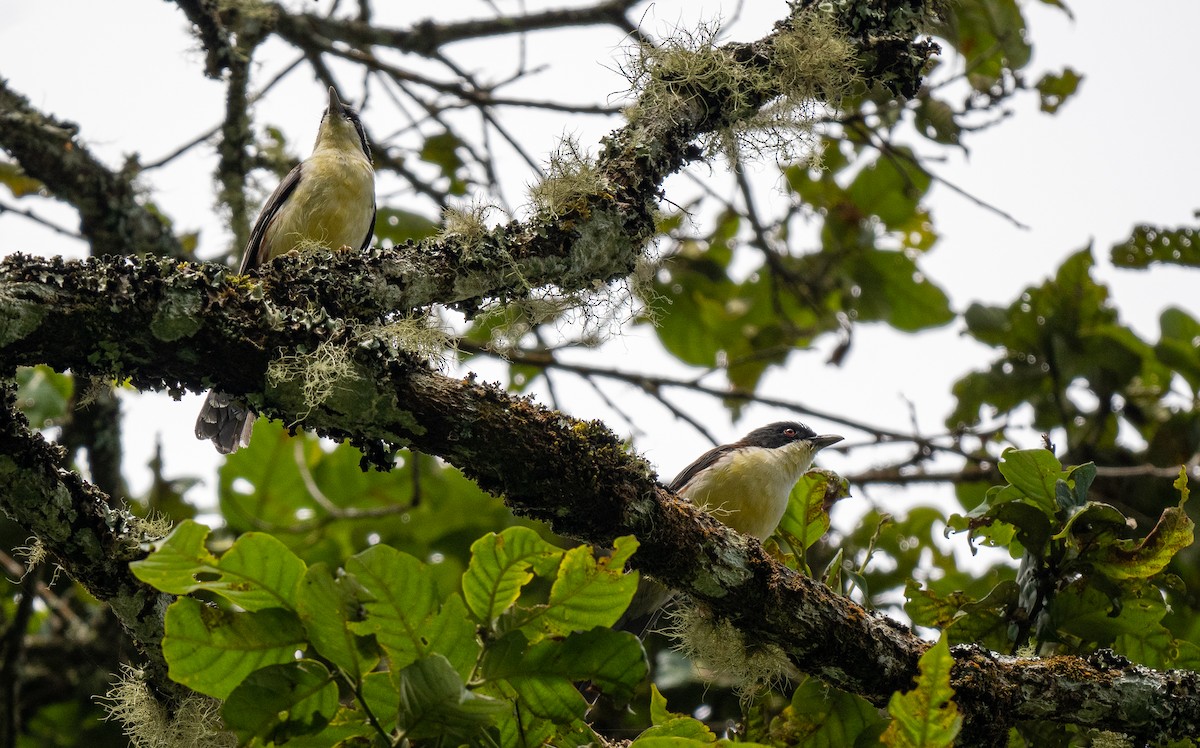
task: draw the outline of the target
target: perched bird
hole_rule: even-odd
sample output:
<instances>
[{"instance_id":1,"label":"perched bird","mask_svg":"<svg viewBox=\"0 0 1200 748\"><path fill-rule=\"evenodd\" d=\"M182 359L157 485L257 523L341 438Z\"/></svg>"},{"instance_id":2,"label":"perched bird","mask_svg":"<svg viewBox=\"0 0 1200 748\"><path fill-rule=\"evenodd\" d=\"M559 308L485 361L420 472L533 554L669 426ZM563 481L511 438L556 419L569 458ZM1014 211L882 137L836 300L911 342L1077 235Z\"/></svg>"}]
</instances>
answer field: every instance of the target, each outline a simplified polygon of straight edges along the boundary
<instances>
[{"instance_id":1,"label":"perched bird","mask_svg":"<svg viewBox=\"0 0 1200 748\"><path fill-rule=\"evenodd\" d=\"M291 250L324 247L336 249L346 246L365 249L370 246L376 218L374 175L369 146L357 111L341 102L334 88L329 87L328 105L323 115L312 155L290 171L267 200L254 225L239 268L241 274ZM211 439L219 452L228 454L248 444L255 414L247 405L228 394L214 390L210 391L197 419L195 432L198 439Z\"/></svg>"},{"instance_id":2,"label":"perched bird","mask_svg":"<svg viewBox=\"0 0 1200 748\"><path fill-rule=\"evenodd\" d=\"M772 534L785 512L791 490L810 467L817 451L840 441L843 437L835 435L818 435L808 427L796 422L776 422L754 430L738 441L709 450L688 466L668 485L669 489L703 509L736 531L764 540Z\"/></svg>"},{"instance_id":3,"label":"perched bird","mask_svg":"<svg viewBox=\"0 0 1200 748\"><path fill-rule=\"evenodd\" d=\"M708 512L715 518L738 532L764 540L772 534L785 513L792 488L810 468L817 452L844 439L837 435L818 435L805 425L795 422L776 422L754 430L738 441L711 449L689 465L667 485L670 490ZM670 590L644 577L626 613L614 627L630 631L645 630L674 595ZM654 615L643 626L637 626L649 615Z\"/></svg>"}]
</instances>

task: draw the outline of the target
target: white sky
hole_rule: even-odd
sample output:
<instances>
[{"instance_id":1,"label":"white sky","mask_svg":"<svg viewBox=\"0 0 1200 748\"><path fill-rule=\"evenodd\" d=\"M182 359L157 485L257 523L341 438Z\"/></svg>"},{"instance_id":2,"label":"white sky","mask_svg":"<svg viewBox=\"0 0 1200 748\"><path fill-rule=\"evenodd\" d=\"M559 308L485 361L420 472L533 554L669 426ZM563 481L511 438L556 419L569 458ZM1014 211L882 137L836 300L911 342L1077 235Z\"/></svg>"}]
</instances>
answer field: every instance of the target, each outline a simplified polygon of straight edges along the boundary
<instances>
[{"instance_id":1,"label":"white sky","mask_svg":"<svg viewBox=\"0 0 1200 748\"><path fill-rule=\"evenodd\" d=\"M1200 4L1190 0L1149 0L1136 8L1074 0L1075 22L1038 2L1024 4L1036 54L1027 79L1069 64L1086 76L1080 91L1056 116L1040 115L1034 95L1018 100L1015 118L969 138L970 157L951 152L937 173L1030 226L1026 232L937 185L927 201L942 239L921 265L948 293L959 312L974 300L1007 305L1024 286L1041 282L1067 254L1094 240L1101 279L1111 284L1116 304L1141 336L1157 340L1157 315L1168 304L1199 314L1197 271L1163 268L1143 272L1115 271L1106 264L1107 251L1139 222L1186 225L1200 204L1195 177L1200 161L1194 30L1200 27ZM219 122L224 87L202 77L202 58L181 14L171 3L125 0L103 3L82 0L0 1L0 75L45 112L80 123L85 141L114 168L135 149L149 163ZM948 385L965 371L985 365L994 352L960 337L961 324L907 337L878 326L858 326L853 351L840 369L823 366L832 341L821 341L816 352L801 352L767 380L765 393L897 430L910 429L913 402L921 429L936 432L952 404ZM148 485L147 463L156 437L163 438L168 476L198 475L215 485L216 453L191 435L198 396L177 404L162 395L127 399L127 475L136 494ZM579 101L604 101L625 85L614 69L621 40L611 31L585 30L530 38L530 55L559 65L529 82L527 92L572 90ZM201 249L212 257L229 241L212 208L213 150L206 145L144 180L154 198L182 229L202 228ZM630 409L640 414L638 445L667 479L710 444L663 409L639 397ZM258 110L261 121L288 127L294 147L306 156L323 104L323 94L306 70L292 75ZM590 147L614 123L525 112L512 125L542 160L566 131ZM0 252L79 253L79 246L12 214L0 214ZM605 365L688 374L659 355L650 330L634 328L608 344ZM734 12L734 3L659 0L644 13L643 25L656 34ZM755 407L735 426L708 400L682 398L725 440L788 414ZM755 39L786 11L784 0L750 0L728 32L731 38ZM604 418L621 434L630 429L584 387L570 393L572 415ZM486 43L453 50L477 70L506 58ZM523 163L513 160L506 185L507 198L519 204L521 187L534 179ZM23 201L42 216L74 228L74 212L60 205ZM866 452L827 455L825 466L845 470L867 468ZM288 58L277 42L264 49L260 84ZM871 491L869 499L925 503L927 488L904 494ZM415 20L406 3L376 4L399 12L398 26ZM460 3L463 14L486 13L482 3ZM500 379L501 369L484 366L481 375ZM360 78L342 72L351 93ZM376 133L388 133L387 124L367 121ZM837 431L829 424L811 422L818 431ZM1031 431L1022 446L1035 446L1038 436Z\"/></svg>"}]
</instances>

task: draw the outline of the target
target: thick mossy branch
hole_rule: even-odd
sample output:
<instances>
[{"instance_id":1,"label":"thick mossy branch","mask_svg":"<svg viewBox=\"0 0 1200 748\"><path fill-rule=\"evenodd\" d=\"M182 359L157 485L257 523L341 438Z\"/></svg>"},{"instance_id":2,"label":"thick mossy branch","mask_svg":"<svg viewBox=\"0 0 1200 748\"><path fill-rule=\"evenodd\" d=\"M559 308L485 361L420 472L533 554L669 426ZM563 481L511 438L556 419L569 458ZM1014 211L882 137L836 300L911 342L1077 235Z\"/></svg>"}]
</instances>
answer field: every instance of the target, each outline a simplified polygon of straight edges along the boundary
<instances>
[{"instance_id":1,"label":"thick mossy branch","mask_svg":"<svg viewBox=\"0 0 1200 748\"><path fill-rule=\"evenodd\" d=\"M163 634L163 613L171 598L139 582L131 573L127 563L142 556L140 521L128 512L110 506L110 499L78 475L60 466L66 460L62 450L30 431L27 421L15 408L15 390L7 386L0 391L0 510L37 535L41 548L94 596L108 603L131 637L142 647L155 683L162 689L172 689L160 647Z\"/></svg>"},{"instance_id":2,"label":"thick mossy branch","mask_svg":"<svg viewBox=\"0 0 1200 748\"><path fill-rule=\"evenodd\" d=\"M4 79L0 79L0 148L15 158L27 175L42 182L51 193L75 207L79 213L81 233L91 242L93 253L131 253L182 256L183 252L179 242L159 216L138 202L134 168L116 173L100 162L78 137L78 127L74 123L53 118L34 109L26 98L13 91Z\"/></svg>"}]
</instances>

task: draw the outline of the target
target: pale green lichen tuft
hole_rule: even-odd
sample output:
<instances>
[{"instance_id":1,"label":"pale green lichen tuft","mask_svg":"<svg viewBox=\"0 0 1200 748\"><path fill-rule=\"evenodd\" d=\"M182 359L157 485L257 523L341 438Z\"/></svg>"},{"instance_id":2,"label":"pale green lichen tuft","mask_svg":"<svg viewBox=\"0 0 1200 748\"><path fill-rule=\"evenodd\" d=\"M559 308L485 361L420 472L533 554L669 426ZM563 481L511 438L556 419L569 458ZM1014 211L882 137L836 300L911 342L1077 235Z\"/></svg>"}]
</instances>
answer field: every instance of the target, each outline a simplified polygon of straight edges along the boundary
<instances>
[{"instance_id":1,"label":"pale green lichen tuft","mask_svg":"<svg viewBox=\"0 0 1200 748\"><path fill-rule=\"evenodd\" d=\"M663 121L674 124L682 116L715 115L728 124L705 136L704 144L710 152L732 153L741 147L757 151L776 150L789 159L808 140L818 114L826 107L835 107L856 80L855 48L839 29L831 13L812 9L796 13L790 27L774 35L769 51L770 62L766 66L746 64L736 59L731 52L716 45L721 28L713 22L690 32L679 32L660 46L642 45L633 51L622 68L637 95L637 102L626 111L631 122Z\"/></svg>"},{"instance_id":2,"label":"pale green lichen tuft","mask_svg":"<svg viewBox=\"0 0 1200 748\"><path fill-rule=\"evenodd\" d=\"M238 742L234 734L225 730L220 717L220 701L196 693L186 698L172 712L156 700L141 671L130 666L125 666L113 688L103 697L98 700L112 719L121 722L125 734L136 748L233 748Z\"/></svg>"},{"instance_id":3,"label":"pale green lichen tuft","mask_svg":"<svg viewBox=\"0 0 1200 748\"><path fill-rule=\"evenodd\" d=\"M487 233L487 217L493 210L497 210L496 206L483 203L472 203L463 207L446 207L442 215L442 227L436 238L440 240L455 239L467 243L475 243L482 239Z\"/></svg>"},{"instance_id":4,"label":"pale green lichen tuft","mask_svg":"<svg viewBox=\"0 0 1200 748\"><path fill-rule=\"evenodd\" d=\"M596 163L586 154L577 140L569 137L564 139L550 157L544 178L538 183L530 187L530 197L535 208L555 219L571 213L586 213L590 199L608 193L608 187Z\"/></svg>"},{"instance_id":5,"label":"pale green lichen tuft","mask_svg":"<svg viewBox=\"0 0 1200 748\"><path fill-rule=\"evenodd\" d=\"M433 315L425 314L413 314L392 320L385 324L370 327L355 337L360 340L368 338L385 343L393 352L398 353L402 351L425 359L429 364L443 369L447 362L457 356L457 345L455 340Z\"/></svg>"},{"instance_id":6,"label":"pale green lichen tuft","mask_svg":"<svg viewBox=\"0 0 1200 748\"><path fill-rule=\"evenodd\" d=\"M759 644L748 646L742 633L727 620L714 618L708 610L702 607L682 605L673 612L665 632L676 639L675 649L700 667L702 676L709 680L721 679L728 682L742 700L748 701L765 691L777 687L790 680L796 680L800 675L781 648L774 644Z\"/></svg>"},{"instance_id":7,"label":"pale green lichen tuft","mask_svg":"<svg viewBox=\"0 0 1200 748\"><path fill-rule=\"evenodd\" d=\"M334 392L338 382L349 378L353 372L351 357L345 345L334 341L324 341L313 351L308 353L286 354L270 362L267 371L267 383L274 388L289 383L299 381L304 404L308 412L326 402Z\"/></svg>"},{"instance_id":8,"label":"pale green lichen tuft","mask_svg":"<svg viewBox=\"0 0 1200 748\"><path fill-rule=\"evenodd\" d=\"M456 346L447 331L431 315L415 314L394 319L385 324L366 326L356 332L349 343L343 340L325 340L310 352L281 355L267 365L267 384L275 389L297 382L304 409L298 416L301 420L315 409L328 403L341 386L348 391L354 388L346 384L355 381L357 375L351 353L353 346L385 346L395 354L401 352L419 356L434 366L443 366L448 359L456 356Z\"/></svg>"}]
</instances>

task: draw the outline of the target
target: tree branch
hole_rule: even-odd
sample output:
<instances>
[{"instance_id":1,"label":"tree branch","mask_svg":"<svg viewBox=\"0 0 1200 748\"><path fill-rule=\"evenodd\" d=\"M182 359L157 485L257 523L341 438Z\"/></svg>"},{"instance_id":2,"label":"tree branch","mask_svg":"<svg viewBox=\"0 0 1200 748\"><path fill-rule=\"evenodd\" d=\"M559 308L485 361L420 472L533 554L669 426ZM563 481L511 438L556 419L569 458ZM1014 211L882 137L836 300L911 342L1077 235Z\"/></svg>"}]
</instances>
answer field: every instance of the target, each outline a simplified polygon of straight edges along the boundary
<instances>
[{"instance_id":1,"label":"tree branch","mask_svg":"<svg viewBox=\"0 0 1200 748\"><path fill-rule=\"evenodd\" d=\"M82 234L91 242L93 254L120 254L132 251L169 256L183 256L181 245L161 219L137 202L133 171L115 173L101 163L78 138L78 125L43 114L32 107L26 98L12 90L4 79L0 79L0 147L17 160L28 175L42 182L56 196L79 210Z\"/></svg>"}]
</instances>

